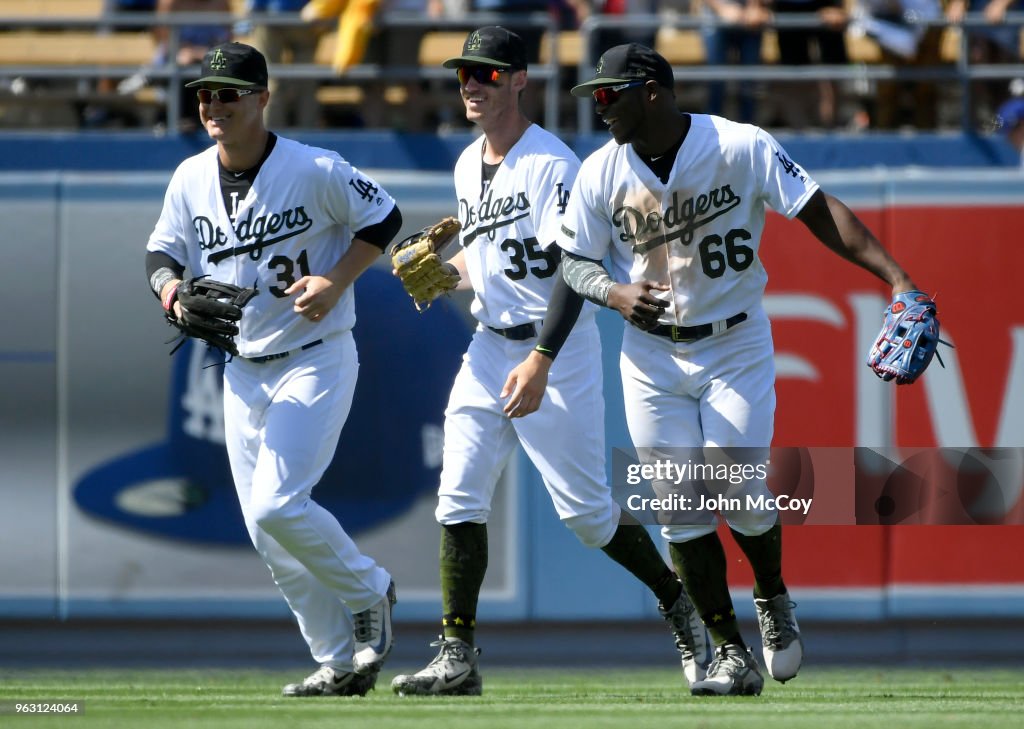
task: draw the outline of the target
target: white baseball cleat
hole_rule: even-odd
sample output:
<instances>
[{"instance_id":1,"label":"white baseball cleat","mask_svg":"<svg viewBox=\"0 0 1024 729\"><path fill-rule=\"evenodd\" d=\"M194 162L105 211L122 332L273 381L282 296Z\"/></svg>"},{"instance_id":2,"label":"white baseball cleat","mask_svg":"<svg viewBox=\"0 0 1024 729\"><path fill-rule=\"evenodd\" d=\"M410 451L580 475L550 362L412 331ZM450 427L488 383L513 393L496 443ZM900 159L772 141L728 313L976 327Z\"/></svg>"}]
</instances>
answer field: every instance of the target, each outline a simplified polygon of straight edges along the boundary
<instances>
[{"instance_id":1,"label":"white baseball cleat","mask_svg":"<svg viewBox=\"0 0 1024 729\"><path fill-rule=\"evenodd\" d=\"M765 665L772 678L783 683L796 676L802 663L803 647L798 625L793 612L796 605L785 592L771 599L754 599L762 641Z\"/></svg>"},{"instance_id":2,"label":"white baseball cleat","mask_svg":"<svg viewBox=\"0 0 1024 729\"><path fill-rule=\"evenodd\" d=\"M370 690L374 688L377 678L376 672L366 676L358 675L352 672L340 671L328 665L324 665L300 683L289 684L283 687L281 695L289 697L324 696L364 696Z\"/></svg>"},{"instance_id":3,"label":"white baseball cleat","mask_svg":"<svg viewBox=\"0 0 1024 729\"><path fill-rule=\"evenodd\" d=\"M759 671L755 660L749 650L737 644L726 644L716 648L715 657L708 670L706 678L691 685L691 694L697 696L734 695L760 695L764 681Z\"/></svg>"},{"instance_id":4,"label":"white baseball cleat","mask_svg":"<svg viewBox=\"0 0 1024 729\"><path fill-rule=\"evenodd\" d=\"M685 589L682 589L680 595L669 610L659 603L659 612L669 624L675 637L676 646L680 653L684 677L689 687L704 678L712 657L712 648L704 625L694 606L689 599Z\"/></svg>"},{"instance_id":5,"label":"white baseball cleat","mask_svg":"<svg viewBox=\"0 0 1024 729\"><path fill-rule=\"evenodd\" d=\"M431 647L440 647L440 651L427 667L413 675L397 675L392 682L392 690L400 696L415 695L459 695L478 696L482 694L482 679L478 670L478 659L479 649L458 638L446 638L441 636L438 641L432 642Z\"/></svg>"},{"instance_id":6,"label":"white baseball cleat","mask_svg":"<svg viewBox=\"0 0 1024 729\"><path fill-rule=\"evenodd\" d=\"M353 669L357 674L366 675L379 671L392 648L393 643L392 630L392 606L397 602L395 585L392 580L384 597L376 604L368 609L353 615L355 650L353 657Z\"/></svg>"}]
</instances>

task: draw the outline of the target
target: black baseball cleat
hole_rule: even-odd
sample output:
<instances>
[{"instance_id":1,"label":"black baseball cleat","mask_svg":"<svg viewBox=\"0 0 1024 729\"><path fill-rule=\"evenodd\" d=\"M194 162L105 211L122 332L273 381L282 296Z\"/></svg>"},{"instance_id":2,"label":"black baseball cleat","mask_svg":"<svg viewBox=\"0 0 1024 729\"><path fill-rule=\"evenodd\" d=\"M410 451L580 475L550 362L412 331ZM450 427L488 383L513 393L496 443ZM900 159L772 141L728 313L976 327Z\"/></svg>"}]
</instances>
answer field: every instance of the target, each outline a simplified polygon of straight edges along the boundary
<instances>
[{"instance_id":1,"label":"black baseball cleat","mask_svg":"<svg viewBox=\"0 0 1024 729\"><path fill-rule=\"evenodd\" d=\"M772 678L783 683L796 676L802 663L803 647L798 625L793 610L797 605L790 600L788 592L768 599L754 599L762 641L765 665Z\"/></svg>"},{"instance_id":2,"label":"black baseball cleat","mask_svg":"<svg viewBox=\"0 0 1024 729\"><path fill-rule=\"evenodd\" d=\"M461 695L478 696L482 694L482 678L479 673L477 657L480 650L459 638L442 638L432 643L432 647L440 647L440 651L427 667L413 675L399 675L394 678L391 685L394 692L400 696L417 695Z\"/></svg>"},{"instance_id":3,"label":"black baseball cleat","mask_svg":"<svg viewBox=\"0 0 1024 729\"><path fill-rule=\"evenodd\" d=\"M682 589L680 595L672 606L667 608L659 603L659 612L669 624L674 636L677 649L680 653L683 673L688 686L704 679L712 657L712 646L707 634L706 628L684 589Z\"/></svg>"},{"instance_id":4,"label":"black baseball cleat","mask_svg":"<svg viewBox=\"0 0 1024 729\"><path fill-rule=\"evenodd\" d=\"M324 665L300 683L289 684L283 687L281 695L289 697L326 696L364 696L376 686L377 674L361 675L351 672L339 671L328 665Z\"/></svg>"},{"instance_id":5,"label":"black baseball cleat","mask_svg":"<svg viewBox=\"0 0 1024 729\"><path fill-rule=\"evenodd\" d=\"M691 694L697 696L738 695L759 696L762 690L764 681L753 656L746 647L735 644L726 644L716 648L715 657L707 673L706 678L691 685Z\"/></svg>"}]
</instances>

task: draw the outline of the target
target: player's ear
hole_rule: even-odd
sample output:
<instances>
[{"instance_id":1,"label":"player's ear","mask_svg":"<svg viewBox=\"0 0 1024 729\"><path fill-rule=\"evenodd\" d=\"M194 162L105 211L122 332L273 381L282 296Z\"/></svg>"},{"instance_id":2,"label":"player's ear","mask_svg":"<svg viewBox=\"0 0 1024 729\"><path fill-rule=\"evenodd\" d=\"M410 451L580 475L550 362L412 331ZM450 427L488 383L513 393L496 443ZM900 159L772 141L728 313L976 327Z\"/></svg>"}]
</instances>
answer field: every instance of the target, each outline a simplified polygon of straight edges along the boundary
<instances>
[{"instance_id":1,"label":"player's ear","mask_svg":"<svg viewBox=\"0 0 1024 729\"><path fill-rule=\"evenodd\" d=\"M511 73L510 83L511 89L516 92L522 91L527 86L527 74L526 70L518 70Z\"/></svg>"},{"instance_id":2,"label":"player's ear","mask_svg":"<svg viewBox=\"0 0 1024 729\"><path fill-rule=\"evenodd\" d=\"M648 101L653 101L657 99L661 93L661 90L657 82L653 80L647 80L644 85L643 90L645 97Z\"/></svg>"}]
</instances>

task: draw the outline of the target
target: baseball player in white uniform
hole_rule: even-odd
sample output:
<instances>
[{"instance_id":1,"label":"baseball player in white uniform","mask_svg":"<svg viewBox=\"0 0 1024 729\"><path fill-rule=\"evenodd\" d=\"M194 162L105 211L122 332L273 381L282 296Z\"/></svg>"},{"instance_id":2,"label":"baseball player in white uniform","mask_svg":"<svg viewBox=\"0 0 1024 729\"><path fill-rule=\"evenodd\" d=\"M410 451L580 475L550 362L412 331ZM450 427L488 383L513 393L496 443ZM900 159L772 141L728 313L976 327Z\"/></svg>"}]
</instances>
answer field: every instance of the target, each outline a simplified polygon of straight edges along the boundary
<instances>
[{"instance_id":1,"label":"baseball player in white uniform","mask_svg":"<svg viewBox=\"0 0 1024 729\"><path fill-rule=\"evenodd\" d=\"M182 162L167 189L162 213L148 242L146 263L150 284L167 311L181 312L174 298L184 271L259 290L244 310L237 342L239 354L224 365L225 437L232 472L247 530L296 618L319 669L301 683L285 686L285 696L366 694L391 647L391 606L396 597L390 574L361 552L333 515L311 499L311 492L332 460L352 402L359 362L351 331L355 321L352 283L381 253L401 227L401 215L393 199L373 181L332 151L312 148L268 132L262 118L269 99L266 59L254 48L237 42L212 48L204 57L201 78L187 85L198 88L201 121L216 145Z\"/></svg>"},{"instance_id":2,"label":"baseball player in white uniform","mask_svg":"<svg viewBox=\"0 0 1024 729\"><path fill-rule=\"evenodd\" d=\"M724 450L745 451L751 460L765 459L772 439L775 402L773 342L761 301L768 276L757 255L767 206L788 218L798 217L826 246L892 285L895 293L917 287L845 204L824 192L765 130L713 116L681 113L675 108L673 71L665 59L646 46L627 43L604 52L593 79L572 89L574 96L594 96L597 110L614 138L584 161L571 195L557 243L567 252L562 269L572 288L590 300L618 310L627 321L620 358L627 422L639 458L647 463L682 449L701 449L722 459ZM691 692L698 695L759 694L764 680L738 629L726 579L726 563L714 509L682 515L661 528L674 563L715 644L715 658L704 680L691 684ZM802 641L781 570L781 531L775 510L745 508L742 497L737 508L725 500L719 510L754 569L755 601L767 670L782 683L796 675L802 660ZM764 478L744 480L738 495L768 494ZM608 255L611 275L601 262Z\"/></svg>"},{"instance_id":3,"label":"baseball player in white uniform","mask_svg":"<svg viewBox=\"0 0 1024 729\"><path fill-rule=\"evenodd\" d=\"M476 294L471 308L479 323L454 384L446 412L443 462L436 518L442 526L440 565L443 608L443 631L434 660L417 674L396 676L391 686L399 694L480 695L482 688L475 645L476 608L488 558L486 526L497 481L516 445L520 443L540 472L559 517L586 546L601 548L652 589L673 632L690 679L701 679L711 656L706 634L677 577L663 561L645 528L636 523L620 524L620 511L605 480L600 340L594 319L595 309L570 291L559 271L560 251L554 244L580 161L561 141L523 116L518 100L527 83L526 52L521 37L505 28L488 26L469 33L461 56L446 61L443 66L457 70L467 118L481 127L483 134L466 148L454 168L460 222L460 250L450 263Z\"/></svg>"}]
</instances>

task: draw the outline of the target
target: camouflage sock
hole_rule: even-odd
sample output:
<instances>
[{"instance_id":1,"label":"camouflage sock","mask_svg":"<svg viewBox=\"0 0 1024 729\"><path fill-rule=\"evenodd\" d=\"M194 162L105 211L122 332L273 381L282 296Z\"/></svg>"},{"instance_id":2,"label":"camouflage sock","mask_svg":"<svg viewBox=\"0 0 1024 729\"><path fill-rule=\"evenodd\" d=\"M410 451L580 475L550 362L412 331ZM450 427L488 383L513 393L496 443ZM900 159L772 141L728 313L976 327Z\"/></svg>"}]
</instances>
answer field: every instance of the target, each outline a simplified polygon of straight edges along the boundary
<instances>
[{"instance_id":1,"label":"camouflage sock","mask_svg":"<svg viewBox=\"0 0 1024 729\"><path fill-rule=\"evenodd\" d=\"M755 576L754 597L759 598L772 598L786 591L782 576L782 543L781 524L777 523L770 529L761 535L745 536L732 529L732 535L750 562Z\"/></svg>"},{"instance_id":2,"label":"camouflage sock","mask_svg":"<svg viewBox=\"0 0 1024 729\"><path fill-rule=\"evenodd\" d=\"M670 542L669 549L671 559L683 581L689 596L706 626L716 646L728 643L744 644L740 635L729 591L726 574L727 568L725 551L716 531L702 537L686 542Z\"/></svg>"},{"instance_id":3,"label":"camouflage sock","mask_svg":"<svg viewBox=\"0 0 1024 729\"><path fill-rule=\"evenodd\" d=\"M478 598L487 567L488 555L487 525L467 522L453 525L442 525L440 552L440 573L443 607L443 632L445 637L462 639L470 644L474 644L475 621Z\"/></svg>"},{"instance_id":4,"label":"camouflage sock","mask_svg":"<svg viewBox=\"0 0 1024 729\"><path fill-rule=\"evenodd\" d=\"M667 608L674 604L680 593L681 589L674 573L668 568L645 527L638 524L620 524L609 543L600 549L625 568L653 591L661 604Z\"/></svg>"}]
</instances>

